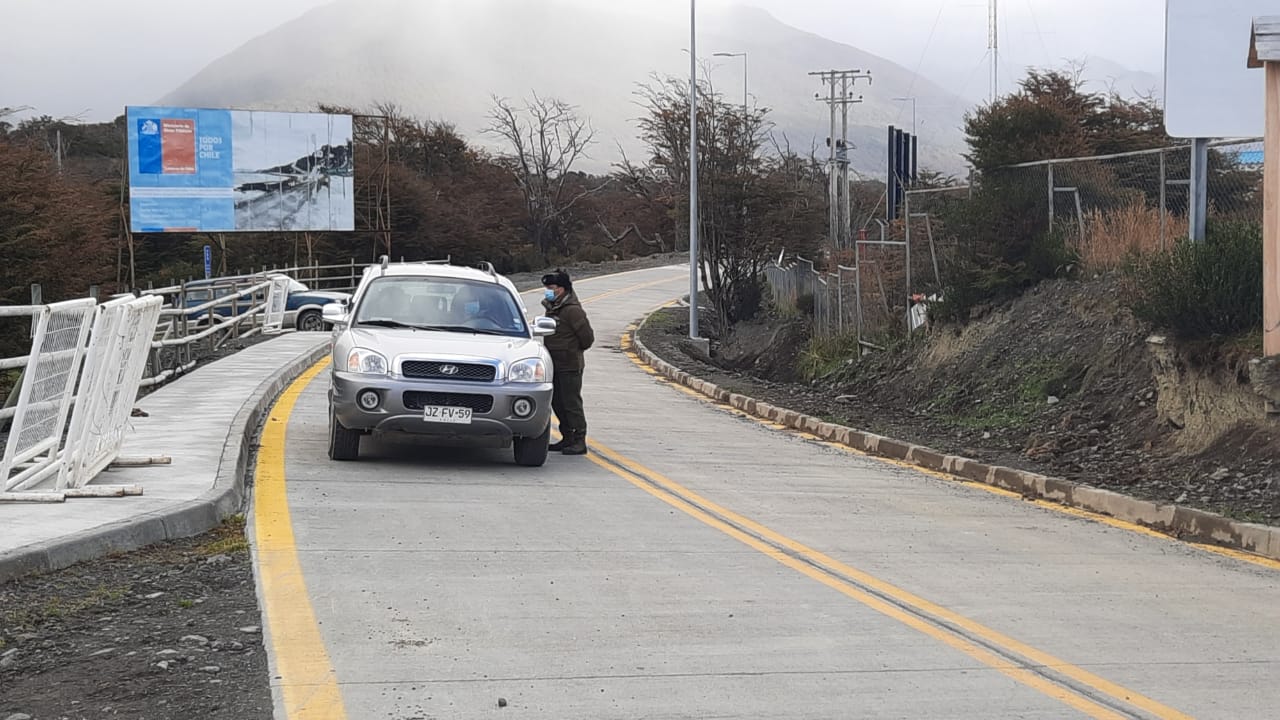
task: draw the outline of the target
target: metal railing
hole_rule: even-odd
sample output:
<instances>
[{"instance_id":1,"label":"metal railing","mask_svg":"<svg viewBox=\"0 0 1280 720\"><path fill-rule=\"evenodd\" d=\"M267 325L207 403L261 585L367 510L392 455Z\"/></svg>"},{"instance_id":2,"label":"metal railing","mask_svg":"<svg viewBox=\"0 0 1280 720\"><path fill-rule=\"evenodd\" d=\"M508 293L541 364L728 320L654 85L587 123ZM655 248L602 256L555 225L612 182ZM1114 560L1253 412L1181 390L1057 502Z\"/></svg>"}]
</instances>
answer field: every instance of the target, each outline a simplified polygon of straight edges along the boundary
<instances>
[{"instance_id":1,"label":"metal railing","mask_svg":"<svg viewBox=\"0 0 1280 720\"><path fill-rule=\"evenodd\" d=\"M23 369L11 397L13 406L0 410L0 431L7 425L7 437L0 461L0 501L61 501L71 496L135 494L140 488L85 488L93 478L117 460L132 409L140 387L153 385L190 368L185 364L143 377L161 353L233 332L246 323L253 326L250 332L262 332L264 327L281 328L289 285L289 278L275 275L193 307L166 307L160 294L123 295L100 304L92 297L52 304L0 308L0 318L34 318L30 355L0 360L0 370ZM188 329L192 316L243 300L247 308L195 332L173 336L175 328ZM272 311L262 324L257 323L269 307Z\"/></svg>"}]
</instances>

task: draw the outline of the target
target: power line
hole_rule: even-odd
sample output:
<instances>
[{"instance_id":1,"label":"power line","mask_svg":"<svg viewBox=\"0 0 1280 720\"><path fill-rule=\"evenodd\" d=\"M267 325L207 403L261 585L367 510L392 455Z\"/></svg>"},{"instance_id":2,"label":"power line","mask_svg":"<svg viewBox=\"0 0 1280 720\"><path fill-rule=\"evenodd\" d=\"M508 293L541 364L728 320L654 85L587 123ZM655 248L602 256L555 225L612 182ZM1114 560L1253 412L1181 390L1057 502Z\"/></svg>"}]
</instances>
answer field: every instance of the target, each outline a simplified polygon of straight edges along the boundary
<instances>
[{"instance_id":1,"label":"power line","mask_svg":"<svg viewBox=\"0 0 1280 720\"><path fill-rule=\"evenodd\" d=\"M921 69L926 56L930 48L943 13L950 1L943 3L940 7L915 69L907 91L905 95L911 95L914 89L914 86L919 78ZM900 107L898 116L895 120L895 124L901 120L901 115L904 109Z\"/></svg>"}]
</instances>

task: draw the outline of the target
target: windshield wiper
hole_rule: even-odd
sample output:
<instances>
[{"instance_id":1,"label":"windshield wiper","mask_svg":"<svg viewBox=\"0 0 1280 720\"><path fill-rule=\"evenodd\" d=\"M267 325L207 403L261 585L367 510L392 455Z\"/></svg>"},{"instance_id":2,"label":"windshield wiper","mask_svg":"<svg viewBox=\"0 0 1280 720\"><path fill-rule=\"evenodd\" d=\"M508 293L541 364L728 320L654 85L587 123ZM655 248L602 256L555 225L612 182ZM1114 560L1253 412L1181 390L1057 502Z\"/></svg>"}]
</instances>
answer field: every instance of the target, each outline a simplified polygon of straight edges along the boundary
<instances>
[{"instance_id":1,"label":"windshield wiper","mask_svg":"<svg viewBox=\"0 0 1280 720\"><path fill-rule=\"evenodd\" d=\"M451 332L469 333L481 335L504 336L508 336L509 332L498 330L474 328L460 325L424 325L422 326L413 326L419 329L432 331Z\"/></svg>"},{"instance_id":2,"label":"windshield wiper","mask_svg":"<svg viewBox=\"0 0 1280 720\"><path fill-rule=\"evenodd\" d=\"M432 329L427 326L423 326L411 324L389 319L374 319L370 320L363 320L356 324L363 326L372 326L388 328L403 328L423 330L426 329Z\"/></svg>"}]
</instances>

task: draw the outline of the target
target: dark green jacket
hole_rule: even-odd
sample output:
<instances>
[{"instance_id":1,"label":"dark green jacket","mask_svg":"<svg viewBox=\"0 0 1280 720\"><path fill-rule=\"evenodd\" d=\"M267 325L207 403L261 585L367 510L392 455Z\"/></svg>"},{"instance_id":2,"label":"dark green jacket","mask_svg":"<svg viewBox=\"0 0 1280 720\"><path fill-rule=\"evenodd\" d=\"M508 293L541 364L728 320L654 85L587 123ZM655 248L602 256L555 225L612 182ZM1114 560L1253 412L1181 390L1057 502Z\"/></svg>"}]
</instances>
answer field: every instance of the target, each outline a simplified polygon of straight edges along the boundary
<instances>
[{"instance_id":1,"label":"dark green jacket","mask_svg":"<svg viewBox=\"0 0 1280 720\"><path fill-rule=\"evenodd\" d=\"M557 328L555 334L545 338L545 345L551 356L556 371L585 369L584 352L592 346L595 339L593 330L579 301L574 293L568 292L556 301L544 300L542 304L546 310L546 315L557 320Z\"/></svg>"}]
</instances>

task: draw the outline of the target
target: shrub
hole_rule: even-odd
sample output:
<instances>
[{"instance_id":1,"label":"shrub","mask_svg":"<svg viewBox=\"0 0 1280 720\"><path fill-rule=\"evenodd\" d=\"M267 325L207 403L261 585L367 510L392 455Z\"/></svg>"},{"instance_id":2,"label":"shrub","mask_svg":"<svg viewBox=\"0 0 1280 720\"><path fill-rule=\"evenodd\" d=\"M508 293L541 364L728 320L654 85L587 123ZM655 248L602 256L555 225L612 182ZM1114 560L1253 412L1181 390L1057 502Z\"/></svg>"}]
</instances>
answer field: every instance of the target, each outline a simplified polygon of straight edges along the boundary
<instances>
[{"instance_id":1,"label":"shrub","mask_svg":"<svg viewBox=\"0 0 1280 720\"><path fill-rule=\"evenodd\" d=\"M1143 203L1136 203L1108 211L1092 211L1085 214L1085 237L1082 245L1077 237L1072 239L1080 254L1082 264L1091 271L1113 270L1122 267L1134 256L1147 254L1161 250L1160 223L1160 211ZM1177 227L1178 217L1166 218L1166 228Z\"/></svg>"},{"instance_id":2,"label":"shrub","mask_svg":"<svg viewBox=\"0 0 1280 720\"><path fill-rule=\"evenodd\" d=\"M1262 323L1263 260L1262 231L1258 224L1237 222L1210 226L1204 243L1180 242L1172 250L1137 260L1129 266L1131 305L1135 315L1180 339L1191 340L1234 335L1258 330Z\"/></svg>"},{"instance_id":3,"label":"shrub","mask_svg":"<svg viewBox=\"0 0 1280 720\"><path fill-rule=\"evenodd\" d=\"M984 303L1001 301L1014 297L1042 280L1072 274L1078 261L1076 253L1066 245L1062 228L1057 232L1049 232L1047 206L1042 190L1045 177L1043 168L1017 168L985 173L969 202L957 204L944 212L942 220L947 232L958 239L958 245L946 262L944 302L933 306L931 313L934 320L963 322L968 319L973 308Z\"/></svg>"}]
</instances>

